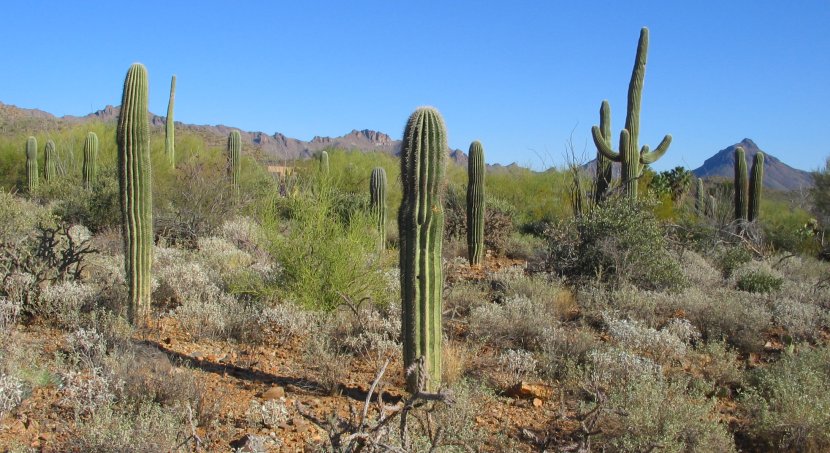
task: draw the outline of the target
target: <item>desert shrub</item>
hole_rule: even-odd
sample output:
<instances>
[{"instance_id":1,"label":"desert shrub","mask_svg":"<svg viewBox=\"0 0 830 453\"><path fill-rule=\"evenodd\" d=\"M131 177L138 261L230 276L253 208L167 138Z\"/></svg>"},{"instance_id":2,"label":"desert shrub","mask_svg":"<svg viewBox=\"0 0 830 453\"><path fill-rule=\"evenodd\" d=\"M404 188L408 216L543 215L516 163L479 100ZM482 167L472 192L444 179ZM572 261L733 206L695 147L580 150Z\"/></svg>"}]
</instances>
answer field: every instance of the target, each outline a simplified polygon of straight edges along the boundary
<instances>
[{"instance_id":1,"label":"desert shrub","mask_svg":"<svg viewBox=\"0 0 830 453\"><path fill-rule=\"evenodd\" d=\"M122 383L113 381L113 375L100 368L93 368L89 370L83 371L70 369L61 373L61 383L59 404L73 411L77 420L80 416L89 416L96 413L99 409L109 407L115 400L114 388Z\"/></svg>"},{"instance_id":2,"label":"desert shrub","mask_svg":"<svg viewBox=\"0 0 830 453\"><path fill-rule=\"evenodd\" d=\"M0 374L0 417L3 417L20 404L23 400L26 390L23 381L16 376L4 374Z\"/></svg>"},{"instance_id":3,"label":"desert shrub","mask_svg":"<svg viewBox=\"0 0 830 453\"><path fill-rule=\"evenodd\" d=\"M640 376L651 376L655 379L662 379L663 367L650 358L644 357L628 351L614 347L592 350L588 355L588 360L585 368L586 378L591 382L605 388L609 388L613 385L625 386L629 382Z\"/></svg>"},{"instance_id":4,"label":"desert shrub","mask_svg":"<svg viewBox=\"0 0 830 453\"><path fill-rule=\"evenodd\" d=\"M700 337L700 333L685 319L673 319L663 328L659 330L646 326L634 320L626 320L614 319L606 316L605 321L609 335L619 343L624 348L644 353L652 357L659 363L664 363L668 360L681 358L687 353L687 343Z\"/></svg>"},{"instance_id":5,"label":"desert shrub","mask_svg":"<svg viewBox=\"0 0 830 453\"><path fill-rule=\"evenodd\" d=\"M497 347L536 350L542 344L546 329L550 327L555 318L552 314L549 306L542 302L521 296L508 297L500 304L493 303L477 307L470 313L469 332L472 337L481 339Z\"/></svg>"},{"instance_id":6,"label":"desert shrub","mask_svg":"<svg viewBox=\"0 0 830 453\"><path fill-rule=\"evenodd\" d=\"M750 435L767 446L771 450L816 452L830 450L830 348L824 347L816 349L805 348L798 354L786 354L777 362L768 367L760 368L749 374L750 387L743 396L742 401L750 421L748 428Z\"/></svg>"},{"instance_id":7,"label":"desert shrub","mask_svg":"<svg viewBox=\"0 0 830 453\"><path fill-rule=\"evenodd\" d=\"M588 355L598 347L599 341L590 329L582 327L575 329L571 329L560 326L547 328L543 337L539 362L542 374L552 379L563 379L578 366L586 364L588 360Z\"/></svg>"},{"instance_id":8,"label":"desert shrub","mask_svg":"<svg viewBox=\"0 0 830 453\"><path fill-rule=\"evenodd\" d=\"M254 342L262 342L272 339L276 339L276 344L284 345L310 331L315 324L316 320L313 314L297 307L293 304L286 302L274 306L262 308L257 317L257 328L251 329L253 336L248 340Z\"/></svg>"},{"instance_id":9,"label":"desert shrub","mask_svg":"<svg viewBox=\"0 0 830 453\"><path fill-rule=\"evenodd\" d=\"M511 385L527 380L536 374L538 362L534 357L532 353L528 351L520 349L508 349L500 354L499 359L499 364L503 372L507 373L509 377Z\"/></svg>"},{"instance_id":10,"label":"desert shrub","mask_svg":"<svg viewBox=\"0 0 830 453\"><path fill-rule=\"evenodd\" d=\"M723 424L718 423L714 415L715 401L688 389L683 382L668 382L652 372L634 377L623 385L613 387L607 394L607 399L601 399L599 412L598 426L603 427L594 445L602 450L625 452L651 451L658 447L661 451L682 452L686 451L727 452L736 452L733 438Z\"/></svg>"},{"instance_id":11,"label":"desert shrub","mask_svg":"<svg viewBox=\"0 0 830 453\"><path fill-rule=\"evenodd\" d=\"M775 324L785 328L788 334L796 341L815 341L821 338L822 333L821 328L830 326L830 313L826 310L822 308L811 304L803 303L789 297L776 298L771 302L773 317Z\"/></svg>"},{"instance_id":12,"label":"desert shrub","mask_svg":"<svg viewBox=\"0 0 830 453\"><path fill-rule=\"evenodd\" d=\"M733 272L745 264L752 260L752 253L744 246L740 244L725 248L717 255L716 262L725 279L731 277Z\"/></svg>"},{"instance_id":13,"label":"desert shrub","mask_svg":"<svg viewBox=\"0 0 830 453\"><path fill-rule=\"evenodd\" d=\"M783 283L783 279L779 277L760 271L752 271L744 274L737 278L737 288L743 291L754 293L770 293L779 290Z\"/></svg>"},{"instance_id":14,"label":"desert shrub","mask_svg":"<svg viewBox=\"0 0 830 453\"><path fill-rule=\"evenodd\" d=\"M263 427L271 429L275 429L288 420L288 411L285 402L275 399L261 402L256 399L252 399L246 414L249 426L253 428L258 428Z\"/></svg>"},{"instance_id":15,"label":"desert shrub","mask_svg":"<svg viewBox=\"0 0 830 453\"><path fill-rule=\"evenodd\" d=\"M4 297L0 297L0 334L3 337L0 342L4 341L9 336L16 325L18 323L21 310L21 306L19 302Z\"/></svg>"},{"instance_id":16,"label":"desert shrub","mask_svg":"<svg viewBox=\"0 0 830 453\"><path fill-rule=\"evenodd\" d=\"M340 351L332 333L333 326L321 320L315 328L318 333L309 337L303 355L303 362L306 368L322 390L332 395L337 393L343 384L349 372L352 357L347 353Z\"/></svg>"},{"instance_id":17,"label":"desert shrub","mask_svg":"<svg viewBox=\"0 0 830 453\"><path fill-rule=\"evenodd\" d=\"M679 264L670 251L662 227L655 217L648 201L632 203L625 199L610 199L587 214L555 227L549 231L549 266L565 276L580 278L599 278L616 282L628 282L645 289L678 289L684 284Z\"/></svg>"},{"instance_id":18,"label":"desert shrub","mask_svg":"<svg viewBox=\"0 0 830 453\"><path fill-rule=\"evenodd\" d=\"M485 233L484 238L485 248L499 254L503 254L508 251L508 246L511 236L515 232L514 223L515 209L504 201L493 197L488 194L485 201L486 205L485 209L484 226ZM445 238L450 241L455 240L464 245L466 251L467 220L466 215L466 189L451 184L448 188L445 198Z\"/></svg>"},{"instance_id":19,"label":"desert shrub","mask_svg":"<svg viewBox=\"0 0 830 453\"><path fill-rule=\"evenodd\" d=\"M681 254L679 259L683 275L690 286L703 287L712 287L722 284L723 279L720 271L707 261L702 255L690 250L686 250Z\"/></svg>"},{"instance_id":20,"label":"desert shrub","mask_svg":"<svg viewBox=\"0 0 830 453\"><path fill-rule=\"evenodd\" d=\"M95 306L98 292L96 287L90 284L73 281L65 281L46 287L41 293L37 301L31 309L35 315L61 328L73 330L81 326L84 314L90 312Z\"/></svg>"},{"instance_id":21,"label":"desert shrub","mask_svg":"<svg viewBox=\"0 0 830 453\"><path fill-rule=\"evenodd\" d=\"M713 341L704 343L698 345L698 351L703 357L702 371L705 378L717 388L729 387L741 384L743 380L742 366L738 359L736 352L730 348L726 343L719 341Z\"/></svg>"},{"instance_id":22,"label":"desert shrub","mask_svg":"<svg viewBox=\"0 0 830 453\"><path fill-rule=\"evenodd\" d=\"M401 316L400 303L391 303L385 307L381 307L371 304L361 304L357 306L341 307L335 312L329 321L337 348L342 351L361 356L369 360L373 367L379 369L387 358L391 358L400 355L402 346L400 342L401 326L400 322Z\"/></svg>"},{"instance_id":23,"label":"desert shrub","mask_svg":"<svg viewBox=\"0 0 830 453\"><path fill-rule=\"evenodd\" d=\"M122 220L120 207L118 182L115 169L111 167L102 167L91 190L85 190L78 178L60 178L56 181L45 186L40 196L51 202L53 213L65 222L74 224L79 222L94 232L98 232L108 228L117 227Z\"/></svg>"}]
</instances>

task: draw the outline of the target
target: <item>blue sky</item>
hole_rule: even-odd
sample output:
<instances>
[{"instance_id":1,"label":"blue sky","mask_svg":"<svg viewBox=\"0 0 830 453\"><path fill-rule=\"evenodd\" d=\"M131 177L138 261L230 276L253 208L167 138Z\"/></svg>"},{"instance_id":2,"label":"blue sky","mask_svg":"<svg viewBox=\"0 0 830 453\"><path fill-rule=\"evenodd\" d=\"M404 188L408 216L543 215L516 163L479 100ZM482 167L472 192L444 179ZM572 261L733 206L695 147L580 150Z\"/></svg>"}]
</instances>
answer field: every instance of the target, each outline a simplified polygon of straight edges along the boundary
<instances>
[{"instance_id":1,"label":"blue sky","mask_svg":"<svg viewBox=\"0 0 830 453\"><path fill-rule=\"evenodd\" d=\"M654 167L659 170L681 165L695 169L709 155L746 137L793 166L809 170L819 167L830 153L827 137L830 99L830 1L537 1L303 1L283 2L120 2L15 2L5 4L0 38L3 42L0 101L59 114L81 115L119 101L124 74L134 60L146 64L150 75L150 110L161 115L166 111L170 75L178 74L176 120L199 124L221 124L302 138L343 135L353 129L375 129L399 139L407 116L419 105L434 105L444 114L451 147L466 150L472 140L483 141L488 162L517 163L540 167L564 162L565 144L572 132L575 150L589 159L596 153L589 136L603 98L611 102L614 136L624 122L627 88L640 27L649 26L651 39L641 118L641 142L655 146L667 132L675 136L671 149Z\"/></svg>"}]
</instances>

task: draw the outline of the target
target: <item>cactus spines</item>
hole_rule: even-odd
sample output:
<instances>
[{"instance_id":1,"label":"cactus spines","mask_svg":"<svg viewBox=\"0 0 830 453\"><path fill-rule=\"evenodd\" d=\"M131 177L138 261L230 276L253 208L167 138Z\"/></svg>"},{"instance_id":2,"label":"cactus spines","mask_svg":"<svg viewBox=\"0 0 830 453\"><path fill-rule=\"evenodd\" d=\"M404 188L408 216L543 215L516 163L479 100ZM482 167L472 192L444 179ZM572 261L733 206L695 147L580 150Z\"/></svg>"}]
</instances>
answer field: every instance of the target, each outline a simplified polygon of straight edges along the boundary
<instances>
[{"instance_id":1,"label":"cactus spines","mask_svg":"<svg viewBox=\"0 0 830 453\"><path fill-rule=\"evenodd\" d=\"M327 152L328 151L322 151L320 157L319 167L320 171L323 175L328 175L329 171L329 156Z\"/></svg>"},{"instance_id":2,"label":"cactus spines","mask_svg":"<svg viewBox=\"0 0 830 453\"><path fill-rule=\"evenodd\" d=\"M734 207L735 211L734 216L735 220L741 223L746 221L748 216L748 191L747 168L744 149L741 147L737 147L734 152Z\"/></svg>"},{"instance_id":3,"label":"cactus spines","mask_svg":"<svg viewBox=\"0 0 830 453\"><path fill-rule=\"evenodd\" d=\"M381 167L377 167L372 170L370 178L370 202L371 212L378 234L378 246L379 250L384 250L386 243L387 198L386 193L386 189L387 179L385 170Z\"/></svg>"},{"instance_id":4,"label":"cactus spines","mask_svg":"<svg viewBox=\"0 0 830 453\"><path fill-rule=\"evenodd\" d=\"M749 180L749 192L748 196L749 200L748 205L748 214L747 221L752 222L758 219L760 211L760 205L763 189L764 167L764 154L761 152L757 152L754 157Z\"/></svg>"},{"instance_id":5,"label":"cactus spines","mask_svg":"<svg viewBox=\"0 0 830 453\"><path fill-rule=\"evenodd\" d=\"M629 87L625 127L620 134L619 152L613 151L600 127L592 126L592 136L598 151L610 160L621 164L621 176L622 184L628 197L632 199L637 199L637 180L640 176L644 165L653 163L663 156L670 146L672 139L671 135L666 135L654 151L650 151L646 144L639 150L639 136L640 110L647 57L648 41L648 29L643 27L640 34L635 61Z\"/></svg>"},{"instance_id":6,"label":"cactus spines","mask_svg":"<svg viewBox=\"0 0 830 453\"><path fill-rule=\"evenodd\" d=\"M176 84L176 77L174 74L171 79L171 83L169 100L167 112L165 132L165 151L171 166L171 167L175 168L175 138L174 113L175 92Z\"/></svg>"},{"instance_id":7,"label":"cactus spines","mask_svg":"<svg viewBox=\"0 0 830 453\"><path fill-rule=\"evenodd\" d=\"M35 137L31 136L27 139L26 152L27 189L30 193L34 192L38 186L38 172L37 149L37 141Z\"/></svg>"},{"instance_id":8,"label":"cactus spines","mask_svg":"<svg viewBox=\"0 0 830 453\"><path fill-rule=\"evenodd\" d=\"M413 370L407 377L407 387L412 393L422 390L434 390L441 384L442 298L443 279L441 250L442 246L444 218L443 198L444 176L448 151L446 132L443 120L439 112L432 107L420 107L410 116L405 127L401 155L401 177L403 193L401 206L399 211L400 267L402 302L402 327L404 366ZM422 367L415 366L421 359L426 367L426 376L421 373ZM420 385L425 382L427 387L421 390Z\"/></svg>"},{"instance_id":9,"label":"cactus spines","mask_svg":"<svg viewBox=\"0 0 830 453\"><path fill-rule=\"evenodd\" d=\"M152 187L148 114L148 80L146 68L141 63L134 63L128 71L125 80L117 131L119 183L123 223L123 235L125 251L125 265L129 298L127 314L130 321L134 326L144 327L149 320L151 297L151 269L153 254Z\"/></svg>"},{"instance_id":10,"label":"cactus spines","mask_svg":"<svg viewBox=\"0 0 830 453\"><path fill-rule=\"evenodd\" d=\"M611 184L613 171L613 162L598 150L596 160L596 172L594 188L594 202L599 203L604 199ZM606 99L601 103L600 114L600 125L599 127L601 136L608 148L612 148L611 137L611 120L610 105Z\"/></svg>"},{"instance_id":11,"label":"cactus spines","mask_svg":"<svg viewBox=\"0 0 830 453\"><path fill-rule=\"evenodd\" d=\"M239 131L234 130L229 134L227 148L227 160L228 158L227 167L228 175L232 185L237 192L239 189L239 182L241 170L241 161L240 157L241 147L241 135Z\"/></svg>"},{"instance_id":12,"label":"cactus spines","mask_svg":"<svg viewBox=\"0 0 830 453\"><path fill-rule=\"evenodd\" d=\"M702 178L697 178L696 183L695 205L695 209L698 214L702 216L705 214L705 197L704 186Z\"/></svg>"},{"instance_id":13,"label":"cactus spines","mask_svg":"<svg viewBox=\"0 0 830 453\"><path fill-rule=\"evenodd\" d=\"M44 181L49 182L54 181L57 175L58 162L56 150L54 141L48 140L45 147L44 168Z\"/></svg>"},{"instance_id":14,"label":"cactus spines","mask_svg":"<svg viewBox=\"0 0 830 453\"><path fill-rule=\"evenodd\" d=\"M470 265L482 265L485 250L484 241L485 184L485 167L483 145L475 140L469 147L467 197L467 234L468 256Z\"/></svg>"},{"instance_id":15,"label":"cactus spines","mask_svg":"<svg viewBox=\"0 0 830 453\"><path fill-rule=\"evenodd\" d=\"M87 136L84 143L82 171L82 180L84 189L91 190L95 183L97 173L98 139L97 135L93 132L88 132Z\"/></svg>"}]
</instances>

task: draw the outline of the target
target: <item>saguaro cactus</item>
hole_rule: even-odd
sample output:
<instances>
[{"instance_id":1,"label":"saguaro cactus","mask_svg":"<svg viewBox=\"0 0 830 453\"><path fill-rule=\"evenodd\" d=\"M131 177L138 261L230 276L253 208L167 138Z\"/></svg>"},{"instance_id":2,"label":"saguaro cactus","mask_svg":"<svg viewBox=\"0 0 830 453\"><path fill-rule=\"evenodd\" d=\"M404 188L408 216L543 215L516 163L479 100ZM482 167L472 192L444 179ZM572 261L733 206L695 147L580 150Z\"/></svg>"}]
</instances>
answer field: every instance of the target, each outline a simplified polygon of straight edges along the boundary
<instances>
[{"instance_id":1,"label":"saguaro cactus","mask_svg":"<svg viewBox=\"0 0 830 453\"><path fill-rule=\"evenodd\" d=\"M444 122L438 111L430 107L420 107L411 115L405 127L401 156L401 178L403 189L403 197L399 212L400 268L402 300L402 326L404 369L411 367L412 371L407 377L407 386L410 392L421 390L420 386L425 383L425 390L434 390L440 385L442 340L442 295L443 279L441 251L442 247L444 216L443 196L444 176L448 150ZM427 371L427 377L419 371L420 367L414 366L422 357Z\"/></svg>"},{"instance_id":2,"label":"saguaro cactus","mask_svg":"<svg viewBox=\"0 0 830 453\"><path fill-rule=\"evenodd\" d=\"M468 171L467 204L467 234L468 256L470 265L480 265L483 261L485 249L484 242L485 185L485 167L483 146L480 142L474 141L469 148Z\"/></svg>"},{"instance_id":3,"label":"saguaro cactus","mask_svg":"<svg viewBox=\"0 0 830 453\"><path fill-rule=\"evenodd\" d=\"M327 152L328 151L322 151L320 157L319 167L320 171L323 175L328 175L329 171L329 156Z\"/></svg>"},{"instance_id":4,"label":"saguaro cactus","mask_svg":"<svg viewBox=\"0 0 830 453\"><path fill-rule=\"evenodd\" d=\"M625 127L620 134L619 152L614 151L608 144L606 137L600 127L592 126L592 136L598 151L610 160L621 164L621 179L627 195L632 199L637 199L637 180L640 176L644 165L653 163L663 156L670 146L672 139L671 135L666 135L654 151L649 151L649 147L645 145L638 150L641 99L642 95L647 57L648 41L648 29L644 27L641 31L635 61L628 92L628 101Z\"/></svg>"},{"instance_id":5,"label":"saguaro cactus","mask_svg":"<svg viewBox=\"0 0 830 453\"><path fill-rule=\"evenodd\" d=\"M239 182L241 170L241 160L240 156L241 148L241 136L239 131L234 130L229 134L227 147L228 157L227 155L228 163L228 175L235 190L238 192L239 188Z\"/></svg>"},{"instance_id":6,"label":"saguaro cactus","mask_svg":"<svg viewBox=\"0 0 830 453\"><path fill-rule=\"evenodd\" d=\"M93 132L88 132L87 136L84 143L82 171L82 180L84 189L91 190L95 183L97 172L97 161L99 141L97 135Z\"/></svg>"},{"instance_id":7,"label":"saguaro cactus","mask_svg":"<svg viewBox=\"0 0 830 453\"><path fill-rule=\"evenodd\" d=\"M741 223L746 221L748 217L748 191L747 168L745 157L745 150L741 147L737 147L734 152L734 206L735 212L734 216L735 220Z\"/></svg>"},{"instance_id":8,"label":"saguaro cactus","mask_svg":"<svg viewBox=\"0 0 830 453\"><path fill-rule=\"evenodd\" d=\"M763 188L764 168L764 154L761 152L757 152L754 157L749 181L748 208L748 221L752 222L758 219L760 211L760 206Z\"/></svg>"},{"instance_id":9,"label":"saguaro cactus","mask_svg":"<svg viewBox=\"0 0 830 453\"><path fill-rule=\"evenodd\" d=\"M35 137L31 136L27 139L26 152L27 187L30 193L34 192L38 186L38 172L37 149L37 141Z\"/></svg>"},{"instance_id":10,"label":"saguaro cactus","mask_svg":"<svg viewBox=\"0 0 830 453\"><path fill-rule=\"evenodd\" d=\"M44 178L46 182L54 181L57 175L58 160L54 141L48 140L45 147L44 174Z\"/></svg>"},{"instance_id":11,"label":"saguaro cactus","mask_svg":"<svg viewBox=\"0 0 830 453\"><path fill-rule=\"evenodd\" d=\"M594 202L598 204L604 199L611 184L613 171L613 162L609 159L598 149L596 159L596 171L594 189ZM612 147L611 140L611 118L610 105L606 99L601 103L600 114L600 124L599 128L602 139L609 149Z\"/></svg>"},{"instance_id":12,"label":"saguaro cactus","mask_svg":"<svg viewBox=\"0 0 830 453\"><path fill-rule=\"evenodd\" d=\"M125 253L125 265L129 297L128 304L128 317L133 326L145 326L149 319L151 299L151 269L153 254L152 187L148 114L148 80L146 68L141 63L134 63L130 68L125 79L120 113L117 127L118 167L123 225L123 234Z\"/></svg>"},{"instance_id":13,"label":"saguaro cactus","mask_svg":"<svg viewBox=\"0 0 830 453\"><path fill-rule=\"evenodd\" d=\"M695 209L697 213L701 216L705 214L705 195L704 186L702 178L697 178L696 182L695 205Z\"/></svg>"},{"instance_id":14,"label":"saguaro cactus","mask_svg":"<svg viewBox=\"0 0 830 453\"><path fill-rule=\"evenodd\" d=\"M372 170L370 178L370 202L371 212L378 232L379 250L384 250L386 243L387 198L386 195L386 189L387 179L385 170L381 167L377 167Z\"/></svg>"},{"instance_id":15,"label":"saguaro cactus","mask_svg":"<svg viewBox=\"0 0 830 453\"><path fill-rule=\"evenodd\" d=\"M175 91L176 85L176 76L172 75L171 82L170 93L168 105L165 132L166 137L165 144L165 151L171 166L175 169L175 137L174 114Z\"/></svg>"}]
</instances>

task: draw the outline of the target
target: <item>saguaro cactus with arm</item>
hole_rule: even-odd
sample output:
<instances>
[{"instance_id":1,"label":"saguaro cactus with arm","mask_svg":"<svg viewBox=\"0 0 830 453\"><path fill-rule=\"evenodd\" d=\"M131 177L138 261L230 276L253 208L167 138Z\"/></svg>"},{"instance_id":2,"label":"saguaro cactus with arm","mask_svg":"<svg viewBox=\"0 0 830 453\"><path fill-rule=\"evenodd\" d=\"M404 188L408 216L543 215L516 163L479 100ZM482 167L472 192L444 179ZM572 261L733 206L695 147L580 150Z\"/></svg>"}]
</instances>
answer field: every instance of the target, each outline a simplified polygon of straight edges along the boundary
<instances>
[{"instance_id":1,"label":"saguaro cactus with arm","mask_svg":"<svg viewBox=\"0 0 830 453\"><path fill-rule=\"evenodd\" d=\"M444 122L437 110L429 107L420 107L411 115L405 128L401 156L401 176L403 194L399 217L401 290L402 294L402 327L404 367L414 369L407 378L407 386L410 392L420 391L419 384L426 381L426 390L434 390L440 385L441 373L442 329L442 296L443 280L441 251L442 247L444 216L443 196L445 168L448 150ZM429 377L421 375L418 367L412 367L422 356Z\"/></svg>"},{"instance_id":2,"label":"saguaro cactus with arm","mask_svg":"<svg viewBox=\"0 0 830 453\"><path fill-rule=\"evenodd\" d=\"M467 234L468 256L470 265L480 265L483 261L485 249L484 242L485 187L485 167L483 146L480 142L474 141L469 148L468 171L467 204Z\"/></svg>"},{"instance_id":3,"label":"saguaro cactus with arm","mask_svg":"<svg viewBox=\"0 0 830 453\"><path fill-rule=\"evenodd\" d=\"M665 154L669 147L672 139L671 135L666 135L654 151L650 151L646 144L639 150L639 137L640 111L647 57L649 32L644 26L641 31L635 61L628 92L628 100L625 127L620 134L619 151L613 151L600 127L592 126L592 136L598 151L610 160L621 164L621 174L622 184L627 195L632 199L637 199L637 180L640 176L644 165L652 164Z\"/></svg>"},{"instance_id":4,"label":"saguaro cactus with arm","mask_svg":"<svg viewBox=\"0 0 830 453\"><path fill-rule=\"evenodd\" d=\"M131 323L135 326L144 327L149 320L151 301L151 270L153 254L152 187L148 114L148 80L146 68L141 63L134 63L130 68L125 79L117 132L119 185L120 185L125 255L125 265L129 297L128 304L128 315Z\"/></svg>"}]
</instances>

